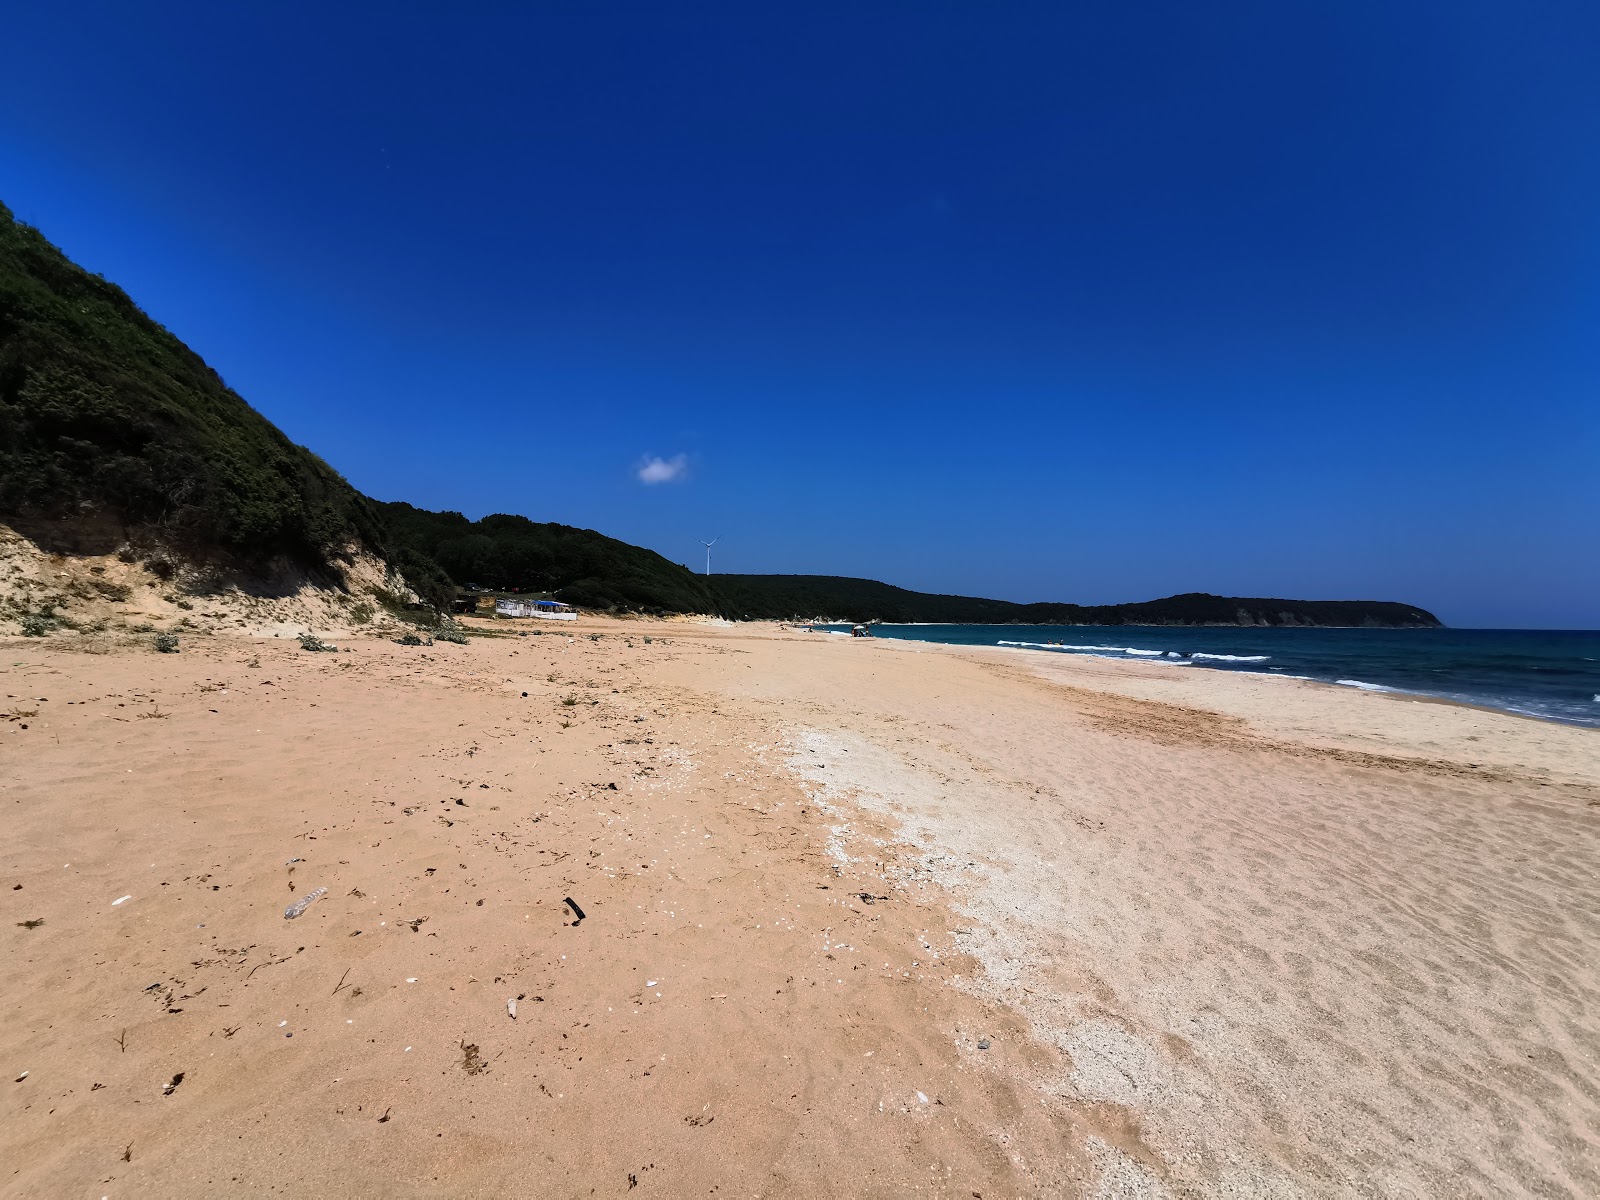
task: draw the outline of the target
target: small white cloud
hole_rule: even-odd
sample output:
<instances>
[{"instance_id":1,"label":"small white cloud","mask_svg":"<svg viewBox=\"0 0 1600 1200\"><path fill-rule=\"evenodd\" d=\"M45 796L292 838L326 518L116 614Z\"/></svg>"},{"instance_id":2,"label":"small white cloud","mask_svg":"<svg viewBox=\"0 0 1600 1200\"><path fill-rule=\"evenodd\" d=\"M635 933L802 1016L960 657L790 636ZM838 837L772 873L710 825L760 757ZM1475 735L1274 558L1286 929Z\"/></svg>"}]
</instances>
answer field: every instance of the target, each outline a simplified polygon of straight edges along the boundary
<instances>
[{"instance_id":1,"label":"small white cloud","mask_svg":"<svg viewBox=\"0 0 1600 1200\"><path fill-rule=\"evenodd\" d=\"M653 455L648 455L642 459L636 470L636 476L641 483L648 485L682 481L688 476L688 455L678 454L666 459Z\"/></svg>"}]
</instances>

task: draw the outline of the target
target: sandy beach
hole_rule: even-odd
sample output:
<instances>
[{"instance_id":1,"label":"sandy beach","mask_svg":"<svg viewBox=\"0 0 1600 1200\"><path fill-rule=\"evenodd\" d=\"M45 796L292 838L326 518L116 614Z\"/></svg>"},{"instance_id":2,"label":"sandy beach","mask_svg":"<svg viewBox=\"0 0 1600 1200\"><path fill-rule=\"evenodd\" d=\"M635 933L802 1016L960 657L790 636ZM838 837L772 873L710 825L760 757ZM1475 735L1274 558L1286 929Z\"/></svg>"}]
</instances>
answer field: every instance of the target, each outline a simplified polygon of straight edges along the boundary
<instances>
[{"instance_id":1,"label":"sandy beach","mask_svg":"<svg viewBox=\"0 0 1600 1200\"><path fill-rule=\"evenodd\" d=\"M282 638L186 636L181 654L23 638L0 646L0 759L5 959L0 1191L13 1196L282 1195L1584 1196L1600 1193L1600 746L1595 731L1252 674L678 622L585 619L573 628L499 637L534 622L475 622L498 636L418 647L351 635L330 655Z\"/></svg>"}]
</instances>

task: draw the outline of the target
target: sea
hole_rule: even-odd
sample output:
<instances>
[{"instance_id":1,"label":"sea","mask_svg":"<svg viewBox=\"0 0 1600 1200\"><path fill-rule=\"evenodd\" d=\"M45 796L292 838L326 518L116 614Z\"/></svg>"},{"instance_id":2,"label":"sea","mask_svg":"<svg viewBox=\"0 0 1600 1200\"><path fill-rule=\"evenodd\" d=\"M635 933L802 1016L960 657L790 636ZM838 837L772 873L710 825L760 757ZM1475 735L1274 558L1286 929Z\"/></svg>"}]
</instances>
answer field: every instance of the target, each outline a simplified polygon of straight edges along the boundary
<instances>
[{"instance_id":1,"label":"sea","mask_svg":"<svg viewBox=\"0 0 1600 1200\"><path fill-rule=\"evenodd\" d=\"M1200 669L1280 675L1371 691L1385 691L1441 698L1551 721L1600 728L1600 631L1554 631L1459 629L1392 630L1332 628L1241 628L1229 627L874 624L873 636L961 645L999 646L1060 654L1163 663ZM817 630L848 634L849 625L818 626Z\"/></svg>"}]
</instances>

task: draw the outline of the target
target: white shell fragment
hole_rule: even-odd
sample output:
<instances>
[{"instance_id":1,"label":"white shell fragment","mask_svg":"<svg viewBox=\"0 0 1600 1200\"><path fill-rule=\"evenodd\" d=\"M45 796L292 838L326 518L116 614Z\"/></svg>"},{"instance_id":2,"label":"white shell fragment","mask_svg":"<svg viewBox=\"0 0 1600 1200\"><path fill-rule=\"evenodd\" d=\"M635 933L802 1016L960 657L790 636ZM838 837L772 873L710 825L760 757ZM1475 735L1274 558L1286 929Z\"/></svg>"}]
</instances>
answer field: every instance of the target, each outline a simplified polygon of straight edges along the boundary
<instances>
[{"instance_id":1,"label":"white shell fragment","mask_svg":"<svg viewBox=\"0 0 1600 1200\"><path fill-rule=\"evenodd\" d=\"M297 918L307 910L310 905L327 893L327 887L319 887L284 910L284 919L289 920Z\"/></svg>"}]
</instances>

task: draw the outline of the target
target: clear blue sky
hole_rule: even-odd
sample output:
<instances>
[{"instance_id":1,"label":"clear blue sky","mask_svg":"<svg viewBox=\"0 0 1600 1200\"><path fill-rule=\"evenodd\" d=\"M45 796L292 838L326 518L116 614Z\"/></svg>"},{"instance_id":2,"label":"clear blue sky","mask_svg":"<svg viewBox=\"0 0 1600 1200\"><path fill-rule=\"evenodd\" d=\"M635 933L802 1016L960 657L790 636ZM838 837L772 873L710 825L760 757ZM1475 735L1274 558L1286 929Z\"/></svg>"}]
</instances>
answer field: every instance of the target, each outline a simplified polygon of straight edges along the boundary
<instances>
[{"instance_id":1,"label":"clear blue sky","mask_svg":"<svg viewBox=\"0 0 1600 1200\"><path fill-rule=\"evenodd\" d=\"M0 197L85 265L120 283L269 417L374 496L480 515L500 510L596 528L692 564L715 533L721 570L865 575L921 589L1032 599L1120 602L1185 591L1409 601L1460 625L1600 626L1600 6L1592 3L850 4L56 4L8 5L0 89Z\"/></svg>"}]
</instances>

